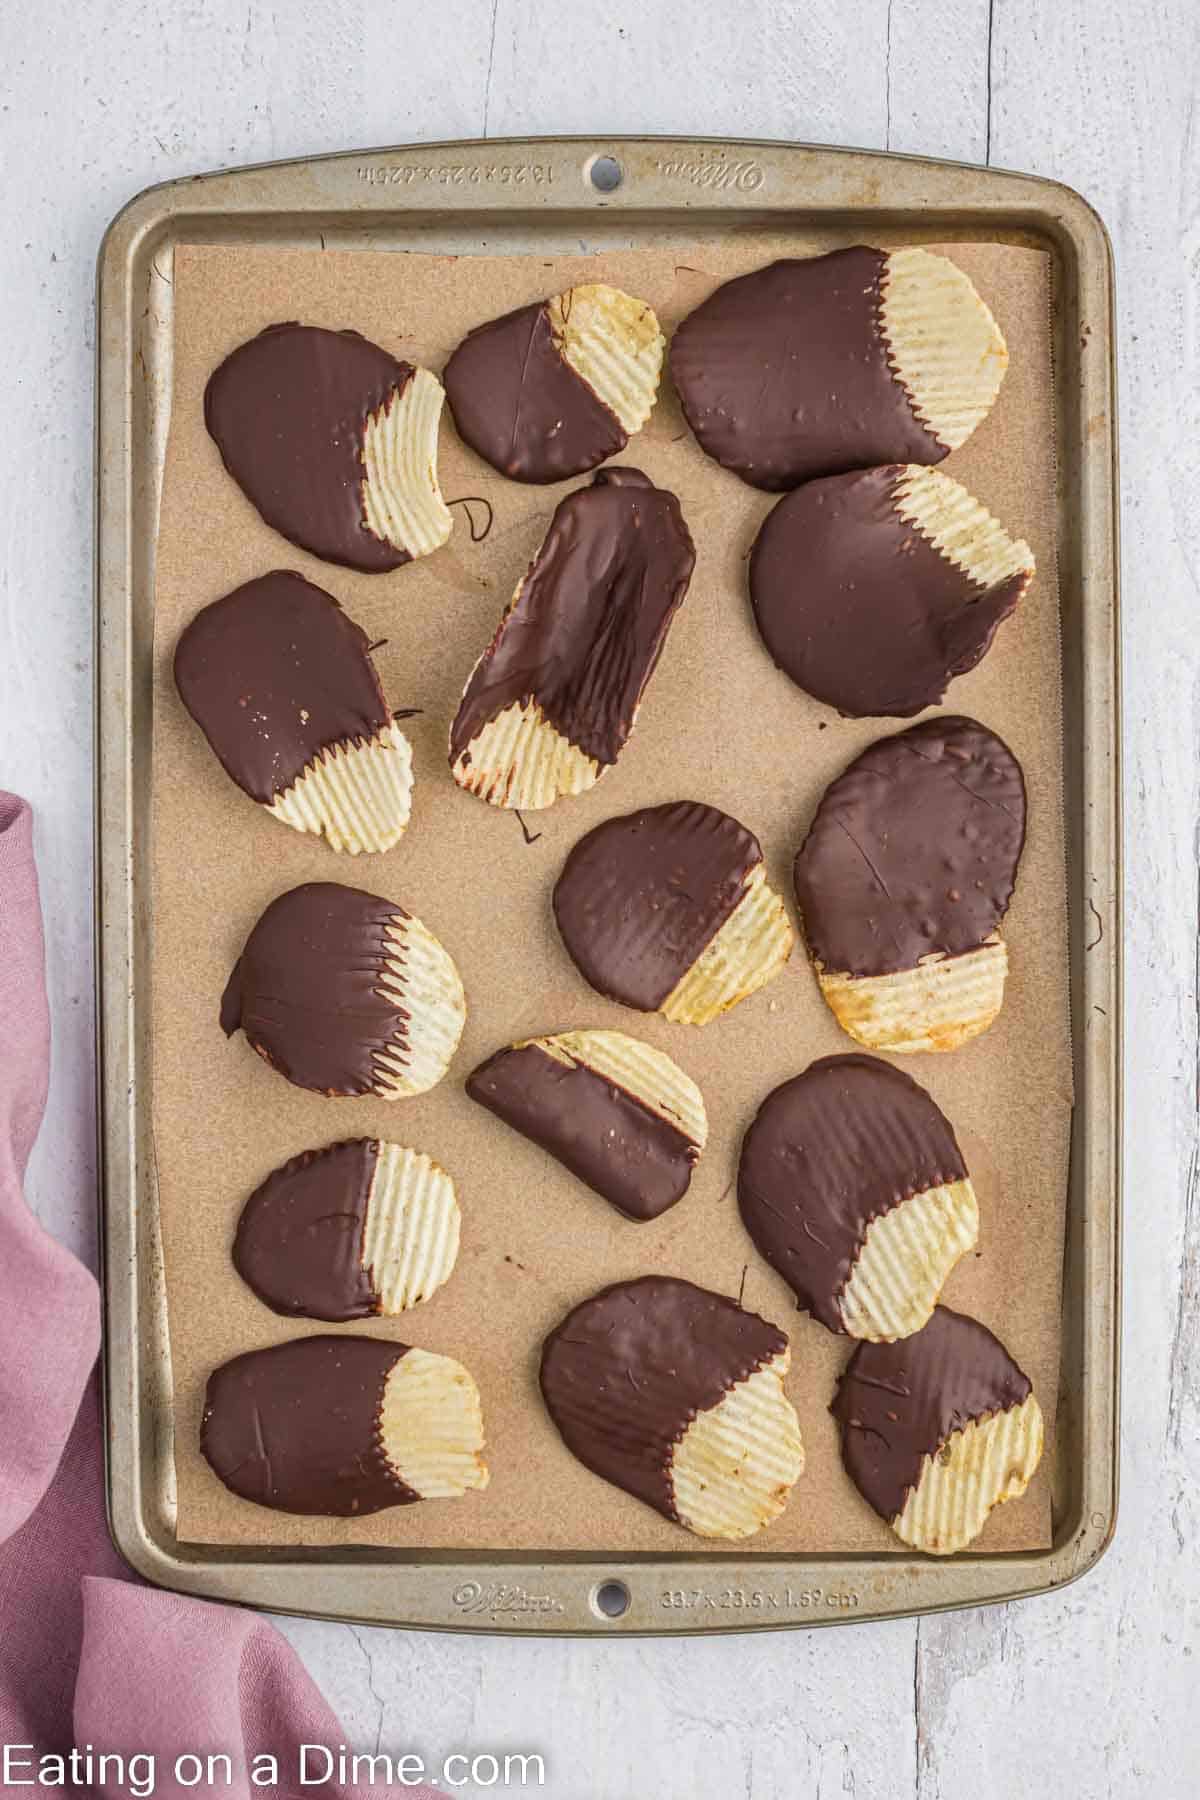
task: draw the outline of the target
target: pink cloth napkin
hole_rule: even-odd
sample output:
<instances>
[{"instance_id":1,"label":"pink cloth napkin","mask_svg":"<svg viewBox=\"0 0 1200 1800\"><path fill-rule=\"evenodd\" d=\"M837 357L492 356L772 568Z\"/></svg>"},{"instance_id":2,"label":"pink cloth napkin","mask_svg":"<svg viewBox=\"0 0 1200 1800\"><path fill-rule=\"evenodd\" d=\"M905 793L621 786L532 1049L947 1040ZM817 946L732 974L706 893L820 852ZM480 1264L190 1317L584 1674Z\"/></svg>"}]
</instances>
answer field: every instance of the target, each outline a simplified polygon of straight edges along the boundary
<instances>
[{"instance_id":1,"label":"pink cloth napkin","mask_svg":"<svg viewBox=\"0 0 1200 1800\"><path fill-rule=\"evenodd\" d=\"M23 1200L23 1173L44 1112L49 1062L49 1022L44 981L44 949L29 807L0 790L0 1746L30 1745L0 1791L63 1800L64 1792L128 1799L130 1757L153 1757L155 1800L214 1791L175 1780L176 1757L220 1753L231 1757L234 1780L215 1789L233 1800L320 1794L362 1800L373 1790L336 1783L299 1789L298 1752L301 1743L337 1746L346 1741L341 1727L283 1637L256 1615L153 1590L139 1583L111 1546L106 1525L95 1361L100 1333L99 1296L94 1278L36 1222ZM114 1779L65 1788L38 1782L38 1758L90 1747L127 1760L108 1765ZM251 1788L248 1759L263 1752L279 1759L279 1783ZM402 1790L417 1800L445 1800L428 1786Z\"/></svg>"}]
</instances>

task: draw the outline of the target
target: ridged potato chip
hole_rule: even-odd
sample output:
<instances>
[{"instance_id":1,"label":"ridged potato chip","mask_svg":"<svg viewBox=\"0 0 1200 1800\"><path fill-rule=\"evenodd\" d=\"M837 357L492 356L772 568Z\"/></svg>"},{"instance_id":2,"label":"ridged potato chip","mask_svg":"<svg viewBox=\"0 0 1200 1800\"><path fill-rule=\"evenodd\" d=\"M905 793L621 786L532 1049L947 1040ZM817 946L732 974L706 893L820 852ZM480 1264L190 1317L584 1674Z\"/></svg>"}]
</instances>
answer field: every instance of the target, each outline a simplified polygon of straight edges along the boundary
<instances>
[{"instance_id":1,"label":"ridged potato chip","mask_svg":"<svg viewBox=\"0 0 1200 1800\"><path fill-rule=\"evenodd\" d=\"M552 896L556 920L568 952L592 987L609 998L641 1011L657 1011L674 1022L706 1025L777 976L791 954L795 935L782 898L767 882L761 848L753 834L727 814L702 803L678 801L607 820L582 837L567 858Z\"/></svg>"},{"instance_id":2,"label":"ridged potato chip","mask_svg":"<svg viewBox=\"0 0 1200 1800\"><path fill-rule=\"evenodd\" d=\"M296 830L324 836L332 849L350 854L387 850L400 840L409 822L413 782L411 749L384 696L365 633L343 611L334 597L292 571L278 570L247 583L200 610L182 634L175 650L174 671L178 692L231 779L274 817Z\"/></svg>"},{"instance_id":3,"label":"ridged potato chip","mask_svg":"<svg viewBox=\"0 0 1200 1800\"><path fill-rule=\"evenodd\" d=\"M427 1154L376 1139L354 1139L303 1153L271 1173L249 1198L240 1216L233 1247L233 1264L257 1296L279 1313L336 1321L401 1312L430 1297L448 1280L457 1259L462 1221L452 1179Z\"/></svg>"},{"instance_id":4,"label":"ridged potato chip","mask_svg":"<svg viewBox=\"0 0 1200 1800\"><path fill-rule=\"evenodd\" d=\"M589 788L617 761L634 728L646 686L658 662L672 620L686 593L696 556L676 496L655 486L639 471L623 467L600 471L590 484L560 501L541 547L518 586L494 636L470 675L450 733L449 760L457 783L494 806L539 809Z\"/></svg>"},{"instance_id":5,"label":"ridged potato chip","mask_svg":"<svg viewBox=\"0 0 1200 1800\"><path fill-rule=\"evenodd\" d=\"M983 1529L993 1508L1024 1494L1043 1454L1043 1417L1030 1381L997 1338L977 1320L939 1305L921 1331L892 1344L861 1343L841 1378L831 1409L841 1428L843 1462L863 1497L903 1541L930 1554L949 1555L967 1548Z\"/></svg>"},{"instance_id":6,"label":"ridged potato chip","mask_svg":"<svg viewBox=\"0 0 1200 1800\"><path fill-rule=\"evenodd\" d=\"M362 1335L314 1335L242 1354L214 1370L208 1381L201 1427L201 1450L215 1473L235 1495L259 1505L296 1514L357 1518L393 1506L457 1496L486 1487L489 1477L483 1457L483 1420L478 1389L468 1372L453 1358Z\"/></svg>"},{"instance_id":7,"label":"ridged potato chip","mask_svg":"<svg viewBox=\"0 0 1200 1800\"><path fill-rule=\"evenodd\" d=\"M758 1250L790 1285L799 1305L832 1331L874 1342L909 1336L925 1325L952 1270L976 1242L980 1222L976 1197L951 1126L929 1094L901 1070L869 1056L845 1055L821 1058L767 1096L745 1135L738 1167L738 1203L743 1221Z\"/></svg>"},{"instance_id":8,"label":"ridged potato chip","mask_svg":"<svg viewBox=\"0 0 1200 1800\"><path fill-rule=\"evenodd\" d=\"M293 1084L329 1095L366 1095L397 1099L425 1092L444 1076L461 1037L467 1011L461 978L451 956L423 923L393 901L338 883L310 883L285 893L267 907L252 930L231 975L221 1003L220 1022L227 1037L242 1029L252 1047Z\"/></svg>"},{"instance_id":9,"label":"ridged potato chip","mask_svg":"<svg viewBox=\"0 0 1200 1800\"><path fill-rule=\"evenodd\" d=\"M552 1155L624 1215L638 1221L655 1218L683 1197L707 1138L707 1118L699 1088L672 1059L646 1043L612 1030L578 1030L525 1041L502 1049L477 1068L467 1080L467 1094Z\"/></svg>"},{"instance_id":10,"label":"ridged potato chip","mask_svg":"<svg viewBox=\"0 0 1200 1800\"><path fill-rule=\"evenodd\" d=\"M970 718L938 716L871 745L827 788L794 865L795 890L805 938L822 993L842 1028L868 1048L900 1053L952 1051L987 1029L1002 1008L1009 953L999 931L1011 898L1024 842L1026 801L1023 771L1012 751L995 734Z\"/></svg>"},{"instance_id":11,"label":"ridged potato chip","mask_svg":"<svg viewBox=\"0 0 1200 1800\"><path fill-rule=\"evenodd\" d=\"M586 283L477 326L458 346L444 370L446 391L457 428L465 442L504 476L524 482L549 483L586 473L622 450L650 415L660 380L664 340L653 311L646 303L606 284Z\"/></svg>"},{"instance_id":12,"label":"ridged potato chip","mask_svg":"<svg viewBox=\"0 0 1200 1800\"><path fill-rule=\"evenodd\" d=\"M781 1513L805 1465L797 1417L783 1389L791 1352L783 1332L725 1297L671 1276L648 1276L609 1287L574 1308L544 1342L539 1382L548 1411L569 1450L588 1468L700 1537L737 1541L752 1535Z\"/></svg>"}]
</instances>

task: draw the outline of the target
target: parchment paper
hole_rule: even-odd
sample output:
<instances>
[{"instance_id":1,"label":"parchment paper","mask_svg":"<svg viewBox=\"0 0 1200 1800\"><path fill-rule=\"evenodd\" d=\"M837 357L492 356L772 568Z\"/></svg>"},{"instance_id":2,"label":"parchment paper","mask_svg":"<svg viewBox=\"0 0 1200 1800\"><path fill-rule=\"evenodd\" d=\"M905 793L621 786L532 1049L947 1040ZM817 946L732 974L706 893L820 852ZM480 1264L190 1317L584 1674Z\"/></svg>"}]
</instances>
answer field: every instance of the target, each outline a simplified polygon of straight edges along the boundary
<instances>
[{"instance_id":1,"label":"parchment paper","mask_svg":"<svg viewBox=\"0 0 1200 1800\"><path fill-rule=\"evenodd\" d=\"M649 803L693 797L727 809L761 837L771 880L791 899L790 865L823 787L865 745L902 722L845 721L808 699L774 668L752 625L743 565L771 500L703 458L687 430L668 379L650 424L621 457L679 495L699 552L695 575L623 758L592 792L529 819L538 841L526 845L518 820L458 790L447 771L446 736L463 684L569 485L525 488L494 474L442 424L441 479L446 497L485 495L496 509L491 535L474 546L461 507L449 546L389 576L354 574L298 552L264 525L226 473L202 422L202 389L214 365L240 341L281 318L359 330L404 358L438 369L469 326L581 280L606 279L650 300L667 332L722 279L810 246L804 239L742 233L687 248L562 257L462 258L402 253L183 248L175 259L175 384L158 553L155 722L154 1119L174 1377L180 1538L208 1542L688 1553L704 1546L574 1462L548 1421L535 1384L540 1340L566 1309L608 1281L663 1270L736 1295L792 1334L790 1393L800 1417L809 1465L783 1517L736 1552L903 1550L843 1475L828 1400L852 1347L796 1311L789 1289L756 1255L737 1216L734 1185L739 1139L765 1093L818 1056L855 1047L833 1024L802 951L769 988L702 1031L629 1012L594 995L570 962L553 928L549 892L570 845L600 819ZM971 442L943 464L1036 551L1035 585L978 670L952 683L946 704L998 730L1023 762L1029 790L1029 837L1007 926L1012 968L1003 1014L984 1038L953 1054L902 1059L953 1122L981 1202L980 1248L953 1274L944 1298L993 1327L1034 1381L1053 1441L1070 1091L1048 268L1040 252L988 245L947 247L995 309L1013 356L997 406ZM370 635L390 704L425 709L409 722L417 781L411 830L392 854L347 858L274 822L229 782L175 694L169 664L179 631L202 605L272 567L294 568L333 593ZM204 1380L216 1362L303 1331L368 1330L461 1358L481 1386L492 1480L487 1492L341 1522L294 1518L235 1499L197 1451ZM455 956L468 991L468 1027L450 1075L429 1095L408 1101L330 1100L295 1089L217 1023L219 995L251 925L273 896L311 879L341 880L398 900L425 921ZM447 1288L403 1319L337 1327L276 1318L237 1278L228 1251L242 1201L270 1170L298 1152L351 1135L383 1135L428 1151L454 1175L465 1219L460 1263ZM516 1038L587 1025L623 1028L669 1051L701 1084L710 1116L710 1142L685 1199L654 1224L631 1224L463 1094L464 1076L490 1051ZM1046 1464L1026 1498L995 1512L977 1548L1035 1548L1050 1542Z\"/></svg>"}]
</instances>

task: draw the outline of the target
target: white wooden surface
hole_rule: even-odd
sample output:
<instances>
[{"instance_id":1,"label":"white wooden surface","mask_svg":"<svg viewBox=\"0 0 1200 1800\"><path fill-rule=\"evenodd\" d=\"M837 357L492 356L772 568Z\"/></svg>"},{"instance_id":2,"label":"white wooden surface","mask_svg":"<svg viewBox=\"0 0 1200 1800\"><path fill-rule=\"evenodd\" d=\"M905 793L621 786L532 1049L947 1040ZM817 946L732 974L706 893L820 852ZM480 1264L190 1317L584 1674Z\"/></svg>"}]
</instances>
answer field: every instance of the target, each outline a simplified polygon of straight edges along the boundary
<instances>
[{"instance_id":1,"label":"white wooden surface","mask_svg":"<svg viewBox=\"0 0 1200 1800\"><path fill-rule=\"evenodd\" d=\"M423 0L423 4L253 0L50 0L0 9L0 175L4 226L0 321L0 778L36 804L56 1036L52 1101L32 1180L40 1213L85 1256L94 1254L90 962L90 431L93 257L104 225L123 200L147 183L216 166L346 147L489 134L646 131L771 136L934 153L1044 173L1078 186L1107 219L1118 253L1124 495L1128 965L1128 1151L1123 1509L1115 1548L1089 1579L1055 1597L973 1614L771 1638L686 1642L532 1643L407 1635L295 1622L284 1627L362 1746L541 1750L555 1800L688 1800L697 1795L1013 1800L1038 1791L1074 1797L1194 1794L1200 1761L1195 1652L1200 1644L1200 1357L1198 736L1200 637L1200 13L1194 0L941 0L607 0Z\"/></svg>"}]
</instances>

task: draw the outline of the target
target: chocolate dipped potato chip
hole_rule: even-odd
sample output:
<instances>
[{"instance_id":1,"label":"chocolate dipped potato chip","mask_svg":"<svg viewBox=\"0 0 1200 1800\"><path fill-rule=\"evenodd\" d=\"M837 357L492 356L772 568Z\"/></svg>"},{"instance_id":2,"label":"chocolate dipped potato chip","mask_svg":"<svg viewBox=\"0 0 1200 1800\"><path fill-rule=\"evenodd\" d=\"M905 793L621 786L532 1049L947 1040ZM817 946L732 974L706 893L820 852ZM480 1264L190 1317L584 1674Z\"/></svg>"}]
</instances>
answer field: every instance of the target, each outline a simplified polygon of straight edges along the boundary
<instances>
[{"instance_id":1,"label":"chocolate dipped potato chip","mask_svg":"<svg viewBox=\"0 0 1200 1800\"><path fill-rule=\"evenodd\" d=\"M586 472L621 451L651 415L660 379L664 342L655 314L647 304L607 284L581 284L551 298L525 306L475 328L455 350L444 371L445 388L456 426L463 440L500 473L518 481L545 485Z\"/></svg>"},{"instance_id":2,"label":"chocolate dipped potato chip","mask_svg":"<svg viewBox=\"0 0 1200 1800\"><path fill-rule=\"evenodd\" d=\"M241 1029L256 1052L295 1085L333 1096L373 1095L388 1100L423 1093L444 1076L460 1039L467 1012L461 978L449 954L423 923L394 902L339 883L312 883L290 890L268 905L251 931L221 999L220 1022L227 1037Z\"/></svg>"},{"instance_id":3,"label":"chocolate dipped potato chip","mask_svg":"<svg viewBox=\"0 0 1200 1800\"><path fill-rule=\"evenodd\" d=\"M723 284L684 320L671 341L670 368L686 417L703 451L752 485L771 491L785 491L808 479L886 463L935 464L961 445L991 409L1007 365L1007 350L996 321L965 273L947 258L917 247L886 251L860 246L805 259L785 259Z\"/></svg>"},{"instance_id":4,"label":"chocolate dipped potato chip","mask_svg":"<svg viewBox=\"0 0 1200 1800\"><path fill-rule=\"evenodd\" d=\"M220 1480L236 1495L261 1506L296 1514L353 1517L424 1499L457 1497L488 1485L488 1471L482 1457L483 1425L478 1388L469 1373L453 1358L366 1336L314 1335L238 1356L215 1369L208 1380L201 1430L201 1451Z\"/></svg>"},{"instance_id":5,"label":"chocolate dipped potato chip","mask_svg":"<svg viewBox=\"0 0 1200 1800\"><path fill-rule=\"evenodd\" d=\"M820 1059L767 1096L746 1134L739 1163L738 1202L743 1222L760 1252L791 1286L799 1304L830 1330L875 1342L907 1337L926 1323L953 1267L978 1241L978 1204L952 1129L932 1098L905 1073L871 1056L843 1055Z\"/></svg>"},{"instance_id":6,"label":"chocolate dipped potato chip","mask_svg":"<svg viewBox=\"0 0 1200 1800\"><path fill-rule=\"evenodd\" d=\"M268 1175L246 1202L238 1221L232 1255L236 1271L263 1302L280 1314L340 1322L379 1314L396 1315L427 1299L451 1277L459 1251L461 1216L452 1179L431 1157L404 1146L375 1139L355 1139L304 1152Z\"/></svg>"},{"instance_id":7,"label":"chocolate dipped potato chip","mask_svg":"<svg viewBox=\"0 0 1200 1800\"><path fill-rule=\"evenodd\" d=\"M277 819L296 830L323 836L333 849L351 854L389 849L399 841L409 822L413 781L411 747L388 706L370 656L367 638L332 596L294 572L278 570L247 583L202 609L181 634L173 659L178 693L233 782Z\"/></svg>"},{"instance_id":8,"label":"chocolate dipped potato chip","mask_svg":"<svg viewBox=\"0 0 1200 1800\"><path fill-rule=\"evenodd\" d=\"M959 483L937 470L908 463L807 482L778 502L760 529L750 560L749 583L756 624L773 660L800 688L847 716L910 716L941 701L950 680L976 666L1034 579L1034 558L1026 542L1014 540Z\"/></svg>"},{"instance_id":9,"label":"chocolate dipped potato chip","mask_svg":"<svg viewBox=\"0 0 1200 1800\"><path fill-rule=\"evenodd\" d=\"M233 350L212 374L205 390L205 422L229 473L268 525L298 546L327 561L367 572L387 572L434 550L449 538L453 521L437 481L438 426L445 393L434 374L399 360L354 331L335 331L291 322L272 325Z\"/></svg>"},{"instance_id":10,"label":"chocolate dipped potato chip","mask_svg":"<svg viewBox=\"0 0 1200 1800\"><path fill-rule=\"evenodd\" d=\"M976 1320L939 1306L921 1331L896 1343L859 1345L840 1381L831 1409L841 1429L842 1455L846 1470L864 1498L905 1543L932 1554L945 1555L964 1549L978 1536L995 1506L1023 1495L1036 1470L1043 1450L1044 1428L1040 1407L1027 1377L995 1336Z\"/></svg>"},{"instance_id":11,"label":"chocolate dipped potato chip","mask_svg":"<svg viewBox=\"0 0 1200 1800\"><path fill-rule=\"evenodd\" d=\"M787 1339L778 1328L723 1296L672 1277L648 1276L610 1286L573 1309L544 1341L539 1380L546 1406L569 1451L590 1470L703 1538L740 1539L754 1534L782 1511L805 1464L797 1417L782 1387L791 1357Z\"/></svg>"},{"instance_id":12,"label":"chocolate dipped potato chip","mask_svg":"<svg viewBox=\"0 0 1200 1800\"><path fill-rule=\"evenodd\" d=\"M656 1218L683 1197L707 1138L707 1117L699 1088L670 1057L635 1038L610 1030L579 1030L536 1039L502 1048L476 1069L467 1080L468 1095L546 1151L626 1217L639 1221Z\"/></svg>"},{"instance_id":13,"label":"chocolate dipped potato chip","mask_svg":"<svg viewBox=\"0 0 1200 1800\"><path fill-rule=\"evenodd\" d=\"M493 639L473 669L450 733L450 764L459 785L496 806L535 810L589 789L618 758L633 729L644 690L658 662L670 624L686 593L696 555L676 497L633 468L601 470L589 485L560 502L539 552L518 586Z\"/></svg>"},{"instance_id":14,"label":"chocolate dipped potato chip","mask_svg":"<svg viewBox=\"0 0 1200 1800\"><path fill-rule=\"evenodd\" d=\"M563 943L585 979L602 995L641 1011L656 1011L672 1021L701 1025L710 1022L773 979L790 957L795 936L781 898L766 882L761 846L752 833L723 811L700 803L679 800L607 820L585 835L571 850L554 889L553 908Z\"/></svg>"},{"instance_id":15,"label":"chocolate dipped potato chip","mask_svg":"<svg viewBox=\"0 0 1200 1800\"><path fill-rule=\"evenodd\" d=\"M987 1029L1001 1009L1008 966L1007 949L999 929L1010 902L1025 836L1026 796L1021 766L1001 739L973 719L937 716L870 746L827 788L794 865L795 892L807 944L823 995L842 1028L866 1047L900 1053L953 1050Z\"/></svg>"}]
</instances>

